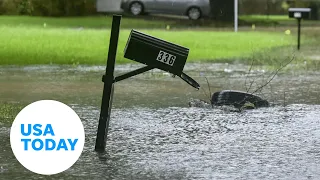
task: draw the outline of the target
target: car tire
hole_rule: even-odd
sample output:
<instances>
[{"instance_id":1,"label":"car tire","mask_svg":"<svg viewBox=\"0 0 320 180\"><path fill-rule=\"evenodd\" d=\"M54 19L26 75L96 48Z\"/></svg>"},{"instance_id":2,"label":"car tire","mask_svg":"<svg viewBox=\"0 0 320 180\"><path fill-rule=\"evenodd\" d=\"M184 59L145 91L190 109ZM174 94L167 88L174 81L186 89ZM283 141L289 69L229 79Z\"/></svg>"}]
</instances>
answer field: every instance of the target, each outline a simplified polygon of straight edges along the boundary
<instances>
[{"instance_id":1,"label":"car tire","mask_svg":"<svg viewBox=\"0 0 320 180\"><path fill-rule=\"evenodd\" d=\"M254 105L256 108L263 107L269 107L269 102L266 100L261 98L261 97L254 95L250 93L240 91L230 90L225 90L217 92L216 92L212 95L211 104L217 106L229 105L233 105L234 107L239 108L243 107L247 102L254 104Z\"/></svg>"},{"instance_id":2,"label":"car tire","mask_svg":"<svg viewBox=\"0 0 320 180\"><path fill-rule=\"evenodd\" d=\"M129 7L129 10L131 14L136 16L139 15L143 14L144 12L143 13L144 9L143 4L140 2L134 1L136 2L132 2Z\"/></svg>"},{"instance_id":3,"label":"car tire","mask_svg":"<svg viewBox=\"0 0 320 180\"><path fill-rule=\"evenodd\" d=\"M202 14L200 9L197 7L193 7L189 8L187 12L187 17L188 15L189 19L193 20L197 20L201 18Z\"/></svg>"}]
</instances>

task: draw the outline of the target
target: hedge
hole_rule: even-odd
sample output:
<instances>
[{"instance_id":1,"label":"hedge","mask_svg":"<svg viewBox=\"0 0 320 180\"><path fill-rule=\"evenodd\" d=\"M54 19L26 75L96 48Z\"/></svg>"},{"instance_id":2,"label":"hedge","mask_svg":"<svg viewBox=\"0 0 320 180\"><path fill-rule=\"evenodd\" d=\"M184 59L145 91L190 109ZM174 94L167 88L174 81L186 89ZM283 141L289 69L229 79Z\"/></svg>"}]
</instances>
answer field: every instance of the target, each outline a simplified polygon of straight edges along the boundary
<instances>
[{"instance_id":1,"label":"hedge","mask_svg":"<svg viewBox=\"0 0 320 180\"><path fill-rule=\"evenodd\" d=\"M96 13L95 4L96 6L96 0L0 0L0 14L17 15L22 15L45 16L78 16L91 15Z\"/></svg>"}]
</instances>

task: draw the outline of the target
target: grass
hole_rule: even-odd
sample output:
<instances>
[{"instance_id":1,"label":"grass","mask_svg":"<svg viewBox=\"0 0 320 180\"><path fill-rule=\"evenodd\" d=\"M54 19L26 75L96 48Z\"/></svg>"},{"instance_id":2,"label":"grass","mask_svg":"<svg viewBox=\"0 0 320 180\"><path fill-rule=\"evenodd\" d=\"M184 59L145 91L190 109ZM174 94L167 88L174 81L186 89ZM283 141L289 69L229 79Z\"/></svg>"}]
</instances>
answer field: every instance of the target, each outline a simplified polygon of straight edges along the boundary
<instances>
[{"instance_id":1,"label":"grass","mask_svg":"<svg viewBox=\"0 0 320 180\"><path fill-rule=\"evenodd\" d=\"M266 15L244 15L240 16L240 19L245 20L266 20L281 21L287 21L291 19L287 16L289 15L268 15L270 16Z\"/></svg>"},{"instance_id":2,"label":"grass","mask_svg":"<svg viewBox=\"0 0 320 180\"><path fill-rule=\"evenodd\" d=\"M80 28L78 27L87 28L110 28L112 23L112 16L80 17L65 17L61 18L45 17L40 17L18 16L0 16L0 21L2 25L10 26L15 27L19 26L23 27L27 26L28 27L32 26L33 27L40 27L38 28L44 27L44 23L47 28ZM131 27L138 28L136 27L145 28L165 28L165 25L160 21L147 20L136 18L124 18L125 20L121 22L121 28L133 28ZM166 21L170 25L174 23L174 21Z\"/></svg>"},{"instance_id":3,"label":"grass","mask_svg":"<svg viewBox=\"0 0 320 180\"><path fill-rule=\"evenodd\" d=\"M85 17L51 18L47 17L11 16L0 16L0 65L13 65L48 64L72 64L105 65L108 51L110 28L112 20L111 16ZM267 28L257 25L256 31L252 31L251 28L240 28L240 32L236 33L232 32L232 27L228 31L215 28L191 28L185 24L181 25L177 28L177 21L173 20L160 20L149 17L145 19L138 18L136 19L124 17L121 23L121 28L117 58L117 63L122 63L133 62L123 58L123 51L129 35L130 29L138 29L145 33L150 34L163 39L190 48L190 53L187 62L197 61L228 62L239 60L246 62L254 54L259 56L259 60L256 61L262 64L267 64L274 61L263 57L268 57L273 54L275 59L281 59L282 49L286 50L294 48L296 43L296 28L287 27L294 31L289 35L284 34L286 27L282 28ZM305 44L319 45L320 43L314 43L314 39L319 39L317 30L313 32L313 36L308 38L310 31L303 29L303 33L308 35L302 38L302 43ZM253 19L263 19L267 16L256 15L254 16L242 16L242 18ZM283 20L287 21L285 16L270 16L269 18L273 20ZM165 30L166 25L170 25L170 30Z\"/></svg>"},{"instance_id":4,"label":"grass","mask_svg":"<svg viewBox=\"0 0 320 180\"><path fill-rule=\"evenodd\" d=\"M86 29L81 30L77 29L69 29L20 26L16 27L2 25L0 28L0 64L4 65L15 64L21 65L30 64L105 64L108 50L109 38L110 30ZM257 32L242 32L236 33L232 32L196 31L175 31L153 30L142 30L143 32L181 45L190 48L189 61L210 60L232 59L240 57L250 56L253 52L268 48L290 45L295 42L293 36L287 35L283 33ZM123 63L130 61L123 59L123 52L130 30L121 30L117 58L117 63Z\"/></svg>"},{"instance_id":5,"label":"grass","mask_svg":"<svg viewBox=\"0 0 320 180\"><path fill-rule=\"evenodd\" d=\"M17 16L0 16L0 22L8 26L30 26L43 27L44 23L49 28L77 28L81 27L86 28L111 28L112 16L76 17L65 17L61 18L45 17L39 17ZM121 28L161 28L165 29L167 25L177 28L185 28L191 26L214 27L216 23L208 20L198 21L191 21L184 19L171 19L163 17L147 16L143 16L139 17L131 18L126 17L122 18L124 19L121 23ZM258 22L268 23L268 21L273 22L281 19L279 17L285 18L282 16L270 16L270 19L265 16L261 15L256 15L252 16L241 16L240 20L245 23ZM222 22L217 24L223 24Z\"/></svg>"},{"instance_id":6,"label":"grass","mask_svg":"<svg viewBox=\"0 0 320 180\"><path fill-rule=\"evenodd\" d=\"M288 15L245 15L241 15L239 18L239 20L240 24L247 25L256 24L254 25L267 26L276 26L280 27L287 26L297 26L297 20L293 18L289 18ZM302 20L303 27L304 26L320 26L320 20Z\"/></svg>"},{"instance_id":7,"label":"grass","mask_svg":"<svg viewBox=\"0 0 320 180\"><path fill-rule=\"evenodd\" d=\"M21 104L13 103L0 103L0 125L10 126L14 120L16 115L23 109L23 106Z\"/></svg>"},{"instance_id":8,"label":"grass","mask_svg":"<svg viewBox=\"0 0 320 180\"><path fill-rule=\"evenodd\" d=\"M2 25L11 26L28 26L43 27L44 23L49 28L80 28L78 27L87 28L111 28L112 17L111 15L103 16L75 17L65 17L61 18L45 17L14 16L8 16L0 15L0 21ZM151 16L129 17L124 16L121 24L121 28L125 28L129 29L134 28L139 28L148 29L152 28L165 29L167 25L173 28L179 28L202 27L210 27L212 28L217 26L233 27L233 22L228 23L222 22L217 22L208 20L192 21L186 19L172 18L157 16ZM246 25L251 26L252 22L258 25L268 26L278 24L292 25L296 25L296 21L294 19L290 19L287 15L241 15L239 18L240 25ZM308 21L304 23L311 24L320 25L320 20L318 21Z\"/></svg>"}]
</instances>

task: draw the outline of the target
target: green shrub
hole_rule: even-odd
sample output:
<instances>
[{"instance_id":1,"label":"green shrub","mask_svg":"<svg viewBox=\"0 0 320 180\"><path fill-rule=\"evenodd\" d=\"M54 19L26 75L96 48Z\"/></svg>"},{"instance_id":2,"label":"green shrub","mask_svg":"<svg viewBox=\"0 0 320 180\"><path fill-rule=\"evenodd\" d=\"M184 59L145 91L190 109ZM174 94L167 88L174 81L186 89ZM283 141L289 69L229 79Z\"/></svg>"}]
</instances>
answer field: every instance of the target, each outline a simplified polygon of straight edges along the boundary
<instances>
[{"instance_id":1,"label":"green shrub","mask_svg":"<svg viewBox=\"0 0 320 180\"><path fill-rule=\"evenodd\" d=\"M30 0L20 0L19 5L18 3L18 8L19 14L26 15L31 15L31 14L33 10L32 1Z\"/></svg>"},{"instance_id":2,"label":"green shrub","mask_svg":"<svg viewBox=\"0 0 320 180\"><path fill-rule=\"evenodd\" d=\"M93 0L0 0L0 14L17 15L23 15L46 16L78 16L91 15L96 13L95 2L97 1Z\"/></svg>"},{"instance_id":3,"label":"green shrub","mask_svg":"<svg viewBox=\"0 0 320 180\"><path fill-rule=\"evenodd\" d=\"M18 6L19 2L19 0L0 0L0 14L16 15L19 14Z\"/></svg>"}]
</instances>

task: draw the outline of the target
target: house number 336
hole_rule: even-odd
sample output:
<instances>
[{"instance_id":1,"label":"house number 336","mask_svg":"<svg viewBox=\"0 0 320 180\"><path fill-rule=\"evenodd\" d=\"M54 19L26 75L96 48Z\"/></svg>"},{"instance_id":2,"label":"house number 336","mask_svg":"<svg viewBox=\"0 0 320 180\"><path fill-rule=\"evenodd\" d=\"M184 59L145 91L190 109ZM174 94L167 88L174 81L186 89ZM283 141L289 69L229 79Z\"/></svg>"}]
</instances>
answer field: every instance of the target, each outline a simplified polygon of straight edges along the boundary
<instances>
[{"instance_id":1,"label":"house number 336","mask_svg":"<svg viewBox=\"0 0 320 180\"><path fill-rule=\"evenodd\" d=\"M173 66L174 62L175 62L176 56L170 54L163 51L160 51L158 55L157 60L163 63L168 64L168 65Z\"/></svg>"}]
</instances>

